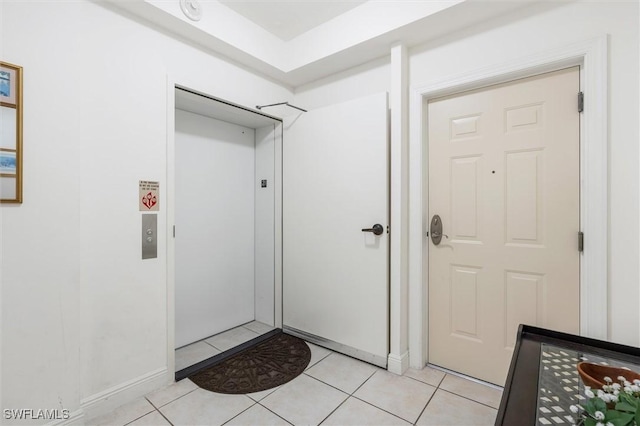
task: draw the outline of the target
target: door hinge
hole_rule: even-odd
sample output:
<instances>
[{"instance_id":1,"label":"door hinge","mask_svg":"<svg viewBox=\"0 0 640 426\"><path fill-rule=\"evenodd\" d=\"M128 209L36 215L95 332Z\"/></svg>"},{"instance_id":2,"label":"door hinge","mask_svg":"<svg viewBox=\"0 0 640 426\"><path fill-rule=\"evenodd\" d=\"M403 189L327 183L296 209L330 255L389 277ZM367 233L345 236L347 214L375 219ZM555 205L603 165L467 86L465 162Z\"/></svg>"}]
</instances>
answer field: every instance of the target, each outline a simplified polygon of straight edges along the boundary
<instances>
[{"instance_id":1,"label":"door hinge","mask_svg":"<svg viewBox=\"0 0 640 426\"><path fill-rule=\"evenodd\" d=\"M583 252L584 250L584 234L581 230L578 234L578 248L579 252Z\"/></svg>"},{"instance_id":2,"label":"door hinge","mask_svg":"<svg viewBox=\"0 0 640 426\"><path fill-rule=\"evenodd\" d=\"M583 112L584 108L584 94L583 92L579 92L578 95L578 113Z\"/></svg>"}]
</instances>

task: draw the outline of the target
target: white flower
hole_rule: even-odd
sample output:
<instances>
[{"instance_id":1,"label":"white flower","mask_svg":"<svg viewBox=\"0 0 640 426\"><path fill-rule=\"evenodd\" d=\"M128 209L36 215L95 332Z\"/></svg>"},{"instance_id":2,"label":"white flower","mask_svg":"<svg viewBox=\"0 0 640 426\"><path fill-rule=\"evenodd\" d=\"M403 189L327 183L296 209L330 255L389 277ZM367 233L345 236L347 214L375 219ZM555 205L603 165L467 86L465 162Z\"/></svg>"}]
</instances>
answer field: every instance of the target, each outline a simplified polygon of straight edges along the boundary
<instances>
[{"instance_id":1,"label":"white flower","mask_svg":"<svg viewBox=\"0 0 640 426\"><path fill-rule=\"evenodd\" d=\"M594 398L595 396L595 394L590 389L586 389L585 391L585 395L589 398Z\"/></svg>"},{"instance_id":2,"label":"white flower","mask_svg":"<svg viewBox=\"0 0 640 426\"><path fill-rule=\"evenodd\" d=\"M633 390L629 386L625 386L624 389L624 390L627 394L631 395L633 394Z\"/></svg>"},{"instance_id":3,"label":"white flower","mask_svg":"<svg viewBox=\"0 0 640 426\"><path fill-rule=\"evenodd\" d=\"M597 422L596 425L597 426L605 426L605 424L601 422Z\"/></svg>"},{"instance_id":4,"label":"white flower","mask_svg":"<svg viewBox=\"0 0 640 426\"><path fill-rule=\"evenodd\" d=\"M612 402L617 403L619 400L618 394L613 394L615 395L610 395L610 402Z\"/></svg>"},{"instance_id":5,"label":"white flower","mask_svg":"<svg viewBox=\"0 0 640 426\"><path fill-rule=\"evenodd\" d=\"M610 422L607 422L605 426L614 426L614 424Z\"/></svg>"},{"instance_id":6,"label":"white flower","mask_svg":"<svg viewBox=\"0 0 640 426\"><path fill-rule=\"evenodd\" d=\"M604 420L605 416L601 411L595 411L594 416L595 419L598 420Z\"/></svg>"},{"instance_id":7,"label":"white flower","mask_svg":"<svg viewBox=\"0 0 640 426\"><path fill-rule=\"evenodd\" d=\"M621 386L619 383L615 383L611 385L614 390L620 390Z\"/></svg>"},{"instance_id":8,"label":"white flower","mask_svg":"<svg viewBox=\"0 0 640 426\"><path fill-rule=\"evenodd\" d=\"M604 380L607 383L611 383L612 381L612 379L610 377L606 376L605 375Z\"/></svg>"},{"instance_id":9,"label":"white flower","mask_svg":"<svg viewBox=\"0 0 640 426\"><path fill-rule=\"evenodd\" d=\"M626 378L622 376L618 376L617 379L619 381L625 382L626 380Z\"/></svg>"},{"instance_id":10,"label":"white flower","mask_svg":"<svg viewBox=\"0 0 640 426\"><path fill-rule=\"evenodd\" d=\"M640 385L640 379L634 379L633 382L634 384L639 385Z\"/></svg>"},{"instance_id":11,"label":"white flower","mask_svg":"<svg viewBox=\"0 0 640 426\"><path fill-rule=\"evenodd\" d=\"M570 407L570 411L575 414L579 412L579 407L576 405L571 405Z\"/></svg>"},{"instance_id":12,"label":"white flower","mask_svg":"<svg viewBox=\"0 0 640 426\"><path fill-rule=\"evenodd\" d=\"M640 386L639 386L635 384L631 386L632 391L635 392L640 392Z\"/></svg>"},{"instance_id":13,"label":"white flower","mask_svg":"<svg viewBox=\"0 0 640 426\"><path fill-rule=\"evenodd\" d=\"M602 390L598 390L597 393L597 397L602 399L605 394L606 393Z\"/></svg>"}]
</instances>

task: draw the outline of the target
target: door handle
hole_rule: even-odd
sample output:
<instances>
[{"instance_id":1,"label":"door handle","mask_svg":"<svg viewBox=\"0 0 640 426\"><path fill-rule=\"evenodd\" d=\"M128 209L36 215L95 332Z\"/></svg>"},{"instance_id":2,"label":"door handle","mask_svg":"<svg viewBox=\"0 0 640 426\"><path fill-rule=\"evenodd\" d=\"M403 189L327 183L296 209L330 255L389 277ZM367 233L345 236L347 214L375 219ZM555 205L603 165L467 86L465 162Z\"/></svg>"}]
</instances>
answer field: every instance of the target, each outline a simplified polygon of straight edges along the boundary
<instances>
[{"instance_id":1,"label":"door handle","mask_svg":"<svg viewBox=\"0 0 640 426\"><path fill-rule=\"evenodd\" d=\"M443 230L442 221L439 215L435 214L432 218L430 228L430 233L431 239L434 245L439 245L443 236L448 239L448 235L442 233Z\"/></svg>"},{"instance_id":2,"label":"door handle","mask_svg":"<svg viewBox=\"0 0 640 426\"><path fill-rule=\"evenodd\" d=\"M372 228L368 228L362 229L362 232L371 232L375 235L381 235L384 231L384 230L383 226L379 224L375 224Z\"/></svg>"}]
</instances>

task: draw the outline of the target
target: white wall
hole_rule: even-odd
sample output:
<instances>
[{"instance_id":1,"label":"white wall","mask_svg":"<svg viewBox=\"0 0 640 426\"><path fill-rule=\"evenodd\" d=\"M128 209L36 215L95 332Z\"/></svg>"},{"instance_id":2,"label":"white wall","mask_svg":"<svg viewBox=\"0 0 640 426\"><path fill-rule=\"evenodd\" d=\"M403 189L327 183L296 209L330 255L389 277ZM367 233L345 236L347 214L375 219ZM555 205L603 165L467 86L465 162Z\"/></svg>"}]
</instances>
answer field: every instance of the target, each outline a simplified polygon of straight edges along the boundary
<instances>
[{"instance_id":1,"label":"white wall","mask_svg":"<svg viewBox=\"0 0 640 426\"><path fill-rule=\"evenodd\" d=\"M181 110L176 110L175 133L175 230L175 348L180 347L254 320L254 263L255 177L256 155L254 129L229 123Z\"/></svg>"},{"instance_id":2,"label":"white wall","mask_svg":"<svg viewBox=\"0 0 640 426\"><path fill-rule=\"evenodd\" d=\"M296 88L294 105L309 110L347 101L376 93L390 91L391 82L390 78L390 57L385 57L354 68ZM295 110L284 111L284 112L298 114Z\"/></svg>"},{"instance_id":3,"label":"white wall","mask_svg":"<svg viewBox=\"0 0 640 426\"><path fill-rule=\"evenodd\" d=\"M640 319L637 307L640 296L640 279L637 266L640 255L638 243L639 231L638 119L639 114L638 99L639 81L638 2L586 2L570 3L560 7L540 4L524 12L518 12L433 42L411 50L410 63L410 84L417 86L488 66L508 62L510 58L518 58L530 53L541 52L606 34L610 34L609 69L609 124L610 128L609 191L610 238L609 273L609 305L601 308L610 310L609 338L614 341L636 345L640 344ZM585 244L589 244L589 236L585 234Z\"/></svg>"},{"instance_id":4,"label":"white wall","mask_svg":"<svg viewBox=\"0 0 640 426\"><path fill-rule=\"evenodd\" d=\"M255 128L255 207L256 211L255 218L255 320L275 326L275 291L274 287L275 273L275 144L275 125ZM260 187L263 179L267 179L267 188Z\"/></svg>"},{"instance_id":5,"label":"white wall","mask_svg":"<svg viewBox=\"0 0 640 426\"><path fill-rule=\"evenodd\" d=\"M636 345L640 345L640 316L636 307L640 298L638 262L640 255L638 242L640 238L638 148L639 130L638 126L639 50L638 2L600 2L580 1L563 4L558 2L543 2L443 37L411 49L409 61L410 85L416 87L497 64L508 63L511 58L519 58L527 54L546 51L606 34L610 34L609 57L609 125L610 129L609 190L610 239L609 244L609 304L601 307L609 312L609 338L614 341ZM295 105L311 109L390 89L392 77L388 58L381 59L307 85L296 88ZM588 234L584 242L588 245Z\"/></svg>"},{"instance_id":6,"label":"white wall","mask_svg":"<svg viewBox=\"0 0 640 426\"><path fill-rule=\"evenodd\" d=\"M196 48L92 2L38 2L2 1L2 59L24 66L24 203L19 206L3 205L0 209L2 231L2 320L1 408L63 408L79 411L82 401L89 416L122 402L118 392L125 390L129 397L141 394L171 379L167 370L167 267L165 234L159 234L158 260L140 260L140 216L137 197L138 180L158 180L161 186L158 230L166 230L167 73L175 82L239 104L251 106L290 98L290 91Z\"/></svg>"}]
</instances>

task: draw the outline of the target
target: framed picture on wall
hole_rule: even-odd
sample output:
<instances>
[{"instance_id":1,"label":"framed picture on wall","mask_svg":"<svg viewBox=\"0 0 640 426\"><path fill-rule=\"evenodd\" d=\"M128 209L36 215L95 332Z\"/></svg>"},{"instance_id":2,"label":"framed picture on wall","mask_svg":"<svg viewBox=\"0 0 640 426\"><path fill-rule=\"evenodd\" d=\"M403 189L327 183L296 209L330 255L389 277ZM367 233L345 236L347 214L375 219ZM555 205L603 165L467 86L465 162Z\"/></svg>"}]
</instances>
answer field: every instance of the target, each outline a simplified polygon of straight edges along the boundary
<instances>
[{"instance_id":1,"label":"framed picture on wall","mask_svg":"<svg viewBox=\"0 0 640 426\"><path fill-rule=\"evenodd\" d=\"M4 62L0 62L0 203L22 203L22 121L22 67Z\"/></svg>"},{"instance_id":2,"label":"framed picture on wall","mask_svg":"<svg viewBox=\"0 0 640 426\"><path fill-rule=\"evenodd\" d=\"M0 174L5 174L15 176L17 171L16 155L16 151L0 151Z\"/></svg>"}]
</instances>

